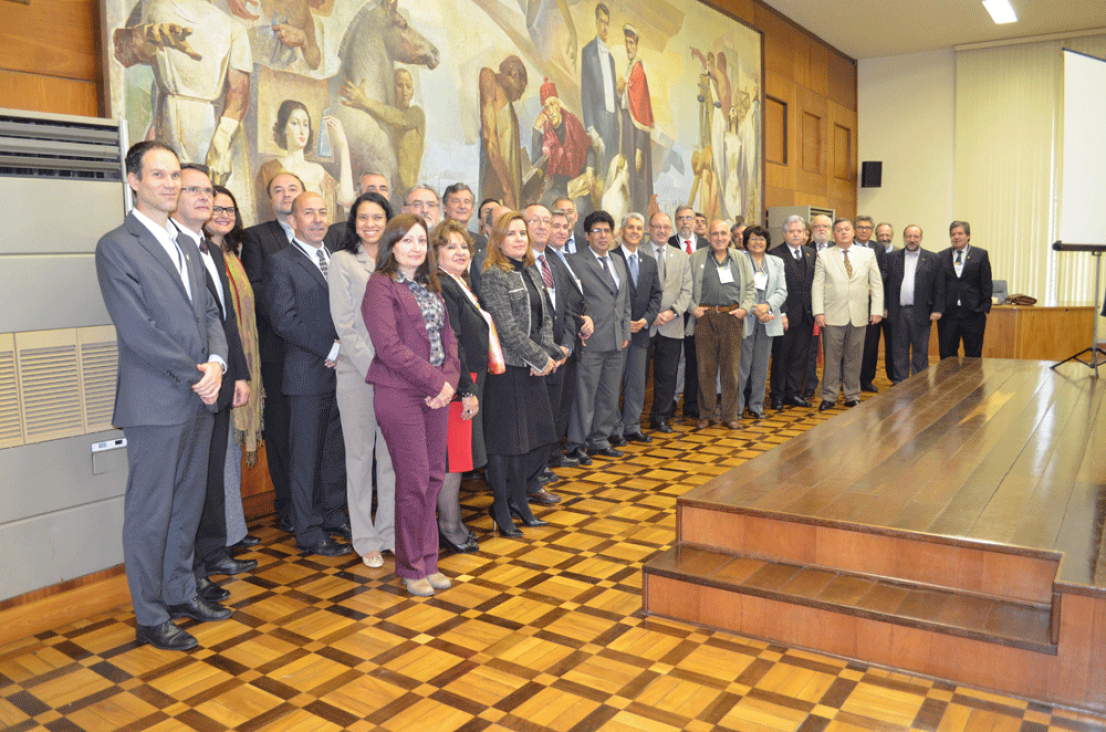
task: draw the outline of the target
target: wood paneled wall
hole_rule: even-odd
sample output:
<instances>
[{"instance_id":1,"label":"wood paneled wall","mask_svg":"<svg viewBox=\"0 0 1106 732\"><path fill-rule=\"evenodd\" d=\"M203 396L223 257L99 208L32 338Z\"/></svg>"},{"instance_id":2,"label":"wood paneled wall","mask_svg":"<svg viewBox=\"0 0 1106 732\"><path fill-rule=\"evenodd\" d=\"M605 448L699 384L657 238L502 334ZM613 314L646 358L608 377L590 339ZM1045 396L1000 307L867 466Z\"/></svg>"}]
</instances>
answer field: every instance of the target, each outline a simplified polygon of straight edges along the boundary
<instances>
[{"instance_id":1,"label":"wood paneled wall","mask_svg":"<svg viewBox=\"0 0 1106 732\"><path fill-rule=\"evenodd\" d=\"M857 144L856 63L758 0L718 0L712 4L764 32L765 94L765 206L812 205L835 208L839 215L854 217L856 206ZM103 84L98 0L30 0L30 5L0 0L0 107L91 116L102 114Z\"/></svg>"}]
</instances>

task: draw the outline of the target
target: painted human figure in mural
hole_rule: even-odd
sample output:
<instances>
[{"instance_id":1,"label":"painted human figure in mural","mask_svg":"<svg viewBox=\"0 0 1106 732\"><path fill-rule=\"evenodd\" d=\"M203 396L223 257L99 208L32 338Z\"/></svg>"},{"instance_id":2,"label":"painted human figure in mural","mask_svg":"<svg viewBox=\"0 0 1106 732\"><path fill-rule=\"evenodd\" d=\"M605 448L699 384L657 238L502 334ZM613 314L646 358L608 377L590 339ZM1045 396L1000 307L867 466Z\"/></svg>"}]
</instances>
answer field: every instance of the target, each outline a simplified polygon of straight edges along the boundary
<instances>
[{"instance_id":1,"label":"painted human figure in mural","mask_svg":"<svg viewBox=\"0 0 1106 732\"><path fill-rule=\"evenodd\" d=\"M339 215L337 203L348 209L356 198L350 161L349 146L342 123L335 117L328 115L323 118L334 146L334 155L339 164L339 176L336 180L321 164L305 159L305 151L313 150L314 132L309 112L304 104L296 100L285 100L280 104L272 131L274 140L286 153L263 164L258 173L255 189L259 191L269 191L269 184L276 175L287 172L293 173L302 181L305 191L317 193L322 196L327 209L335 219ZM274 217L275 213L259 205L258 221L266 221Z\"/></svg>"},{"instance_id":2,"label":"painted human figure in mural","mask_svg":"<svg viewBox=\"0 0 1106 732\"><path fill-rule=\"evenodd\" d=\"M739 111L737 107L731 106L728 110L726 127L724 138L725 175L722 184L722 195L725 208L731 218L743 215L744 193L744 187L741 176L742 146L739 131L740 126Z\"/></svg>"},{"instance_id":3,"label":"painted human figure in mural","mask_svg":"<svg viewBox=\"0 0 1106 732\"><path fill-rule=\"evenodd\" d=\"M643 64L638 54L639 34L632 24L627 23L624 27L625 44L628 62L624 76L617 82L622 112L622 142L621 149L630 168L631 211L647 212L653 193L653 174L651 144L651 135L654 124L649 86Z\"/></svg>"},{"instance_id":4,"label":"painted human figure in mural","mask_svg":"<svg viewBox=\"0 0 1106 732\"><path fill-rule=\"evenodd\" d=\"M207 162L214 183L230 187L244 206L253 202L248 179L248 158L244 138L239 129L249 107L250 81L253 64L248 38L240 26L225 13L207 0L138 0L125 27L116 29L113 35L114 56L125 67L146 63L153 69L155 84L151 100L151 123L145 138L162 141L177 150L182 162ZM230 180L235 170L242 171L236 180Z\"/></svg>"},{"instance_id":5,"label":"painted human figure in mural","mask_svg":"<svg viewBox=\"0 0 1106 732\"><path fill-rule=\"evenodd\" d=\"M699 117L700 127L700 150L712 144L712 123L716 108L721 108L722 104L717 95L717 83L714 75L715 67L715 57L713 52L708 52L705 58L699 49L692 47L690 52L700 61L703 70L699 77L697 101L700 105L700 113Z\"/></svg>"},{"instance_id":6,"label":"painted human figure in mural","mask_svg":"<svg viewBox=\"0 0 1106 732\"><path fill-rule=\"evenodd\" d=\"M363 91L364 82L358 87L347 79L343 79L341 89L344 104L370 114L390 130L396 156L400 184L399 190L407 191L419 182L425 144L426 118L423 108L412 104L414 93L414 82L411 73L406 68L397 68L394 75L395 106L371 99Z\"/></svg>"},{"instance_id":7,"label":"painted human figure in mural","mask_svg":"<svg viewBox=\"0 0 1106 732\"><path fill-rule=\"evenodd\" d=\"M587 172L594 181L595 164L591 141L578 117L563 107L554 83L546 79L540 89L540 97L543 107L532 126L531 159L537 161L544 155L547 159L544 167L547 183L542 201L549 204L561 197L571 197L568 190L569 183Z\"/></svg>"},{"instance_id":8,"label":"painted human figure in mural","mask_svg":"<svg viewBox=\"0 0 1106 732\"><path fill-rule=\"evenodd\" d=\"M584 128L592 138L602 143L594 145L599 170L606 171L612 158L619 153L619 139L618 90L614 59L607 45L610 20L610 12L606 5L598 3L595 8L596 37L584 47L581 53L581 99Z\"/></svg>"},{"instance_id":9,"label":"painted human figure in mural","mask_svg":"<svg viewBox=\"0 0 1106 732\"><path fill-rule=\"evenodd\" d=\"M757 174L758 153L760 149L759 138L759 85L752 81L741 95L739 112L740 122L739 133L742 151L740 173L744 188L743 211L747 219L756 222L756 201L759 196L759 182Z\"/></svg>"},{"instance_id":10,"label":"painted human figure in mural","mask_svg":"<svg viewBox=\"0 0 1106 732\"><path fill-rule=\"evenodd\" d=\"M495 198L511 209L518 209L521 204L522 151L520 145L520 129L513 103L520 100L527 84L527 70L519 57L511 54L500 63L498 72L488 67L482 68L479 75L480 110L481 120L480 192L481 198Z\"/></svg>"},{"instance_id":11,"label":"painted human figure in mural","mask_svg":"<svg viewBox=\"0 0 1106 732\"><path fill-rule=\"evenodd\" d=\"M252 26L249 31L251 44L260 63L273 68L288 68L302 55L305 64L314 71L320 67L323 57L317 36L313 11L318 11L325 5L333 5L333 0L326 3L315 0L260 0L261 16L250 13L243 0L228 0L228 6L234 14L247 20L255 21L260 17L265 18L266 24Z\"/></svg>"}]
</instances>

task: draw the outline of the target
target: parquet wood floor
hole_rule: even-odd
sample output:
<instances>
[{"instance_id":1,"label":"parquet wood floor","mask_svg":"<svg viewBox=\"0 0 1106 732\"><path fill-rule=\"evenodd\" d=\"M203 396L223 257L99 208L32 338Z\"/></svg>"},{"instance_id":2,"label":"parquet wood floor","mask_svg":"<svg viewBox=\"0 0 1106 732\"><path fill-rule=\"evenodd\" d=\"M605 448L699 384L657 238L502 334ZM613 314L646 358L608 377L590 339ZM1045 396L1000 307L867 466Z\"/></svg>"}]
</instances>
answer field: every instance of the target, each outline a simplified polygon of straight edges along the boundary
<instances>
[{"instance_id":1,"label":"parquet wood floor","mask_svg":"<svg viewBox=\"0 0 1106 732\"><path fill-rule=\"evenodd\" d=\"M251 527L263 544L244 555L261 563L256 573L225 580L235 614L229 621L190 626L201 647L184 655L134 645L134 616L128 605L0 648L0 730L125 730L421 732L691 730L838 732L987 732L1106 731L1106 720L675 622L643 617L641 610L641 565L672 545L677 496L842 412L790 409L760 423L746 420L741 431L694 431L687 421L648 445L631 444L625 459L558 471L566 478L554 488L566 500L538 513L551 525L526 531L524 540L510 540L493 533L485 510L491 499L481 482L466 483L461 497L470 523L482 539L479 553L444 557L440 565L456 584L430 599L411 598L402 588L388 554L384 568L369 570L356 558L302 557L270 518Z\"/></svg>"}]
</instances>

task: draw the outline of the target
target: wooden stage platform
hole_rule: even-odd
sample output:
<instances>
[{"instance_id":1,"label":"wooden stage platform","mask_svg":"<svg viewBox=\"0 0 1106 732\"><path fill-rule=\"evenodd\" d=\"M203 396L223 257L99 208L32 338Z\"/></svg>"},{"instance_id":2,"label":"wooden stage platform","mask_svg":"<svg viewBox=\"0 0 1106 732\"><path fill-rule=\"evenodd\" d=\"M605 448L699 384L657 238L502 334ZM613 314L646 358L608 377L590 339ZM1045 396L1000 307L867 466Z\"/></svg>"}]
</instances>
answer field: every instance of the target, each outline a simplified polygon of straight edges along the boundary
<instances>
[{"instance_id":1,"label":"wooden stage platform","mask_svg":"<svg viewBox=\"0 0 1106 732\"><path fill-rule=\"evenodd\" d=\"M644 567L644 611L1045 702L1101 713L1106 711L1106 562L1103 527L1106 516L1106 388L1087 367L1072 362L1052 371L1048 362L962 359L946 361L683 495L677 503L677 545Z\"/></svg>"}]
</instances>

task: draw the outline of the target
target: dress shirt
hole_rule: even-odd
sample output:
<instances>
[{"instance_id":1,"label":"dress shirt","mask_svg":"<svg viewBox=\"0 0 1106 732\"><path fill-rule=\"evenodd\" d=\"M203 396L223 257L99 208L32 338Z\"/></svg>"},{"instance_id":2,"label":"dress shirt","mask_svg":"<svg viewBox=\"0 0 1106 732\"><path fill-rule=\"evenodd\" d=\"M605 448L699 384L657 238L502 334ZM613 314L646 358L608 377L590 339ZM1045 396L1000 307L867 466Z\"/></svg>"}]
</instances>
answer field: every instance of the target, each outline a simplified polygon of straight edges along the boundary
<instances>
[{"instance_id":1,"label":"dress shirt","mask_svg":"<svg viewBox=\"0 0 1106 732\"><path fill-rule=\"evenodd\" d=\"M300 248L317 267L323 271L319 261L319 252L322 252L323 258L329 266L330 260L330 253L325 246L321 244L317 247L308 244L298 239L293 239L293 243Z\"/></svg>"},{"instance_id":2,"label":"dress shirt","mask_svg":"<svg viewBox=\"0 0 1106 732\"><path fill-rule=\"evenodd\" d=\"M819 243L815 241L811 244L816 248L817 253L822 251L829 246L831 246L830 242Z\"/></svg>"},{"instance_id":3,"label":"dress shirt","mask_svg":"<svg viewBox=\"0 0 1106 732\"><path fill-rule=\"evenodd\" d=\"M201 247L203 240L202 235L194 232L185 227L174 219L171 219L181 233L189 237L196 244L197 248L200 252L200 257L211 278L218 296L222 311L226 312L225 298L219 273L213 258L209 253L205 253Z\"/></svg>"},{"instance_id":4,"label":"dress shirt","mask_svg":"<svg viewBox=\"0 0 1106 732\"><path fill-rule=\"evenodd\" d=\"M288 239L288 243L292 243L294 236L294 231L292 227L288 224L277 219L277 222L281 227L285 233Z\"/></svg>"},{"instance_id":5,"label":"dress shirt","mask_svg":"<svg viewBox=\"0 0 1106 732\"><path fill-rule=\"evenodd\" d=\"M793 248L788 244L788 248L791 253L793 259L797 261L801 261L802 257L801 248Z\"/></svg>"},{"instance_id":6,"label":"dress shirt","mask_svg":"<svg viewBox=\"0 0 1106 732\"><path fill-rule=\"evenodd\" d=\"M190 300L193 299L190 280L185 263L185 256L176 239L178 231L174 225L167 221L164 227L156 223L136 208L132 210L138 220L148 229L163 248L176 267L179 276Z\"/></svg>"},{"instance_id":7,"label":"dress shirt","mask_svg":"<svg viewBox=\"0 0 1106 732\"><path fill-rule=\"evenodd\" d=\"M900 294L900 306L912 306L914 303L914 289L916 269L920 256L920 250L912 251L907 250L905 253L903 279Z\"/></svg>"}]
</instances>

